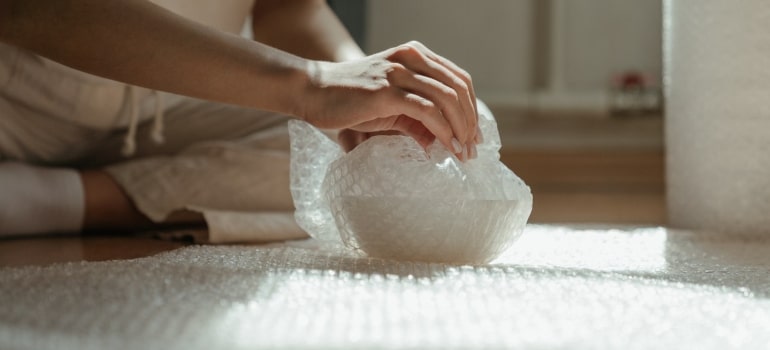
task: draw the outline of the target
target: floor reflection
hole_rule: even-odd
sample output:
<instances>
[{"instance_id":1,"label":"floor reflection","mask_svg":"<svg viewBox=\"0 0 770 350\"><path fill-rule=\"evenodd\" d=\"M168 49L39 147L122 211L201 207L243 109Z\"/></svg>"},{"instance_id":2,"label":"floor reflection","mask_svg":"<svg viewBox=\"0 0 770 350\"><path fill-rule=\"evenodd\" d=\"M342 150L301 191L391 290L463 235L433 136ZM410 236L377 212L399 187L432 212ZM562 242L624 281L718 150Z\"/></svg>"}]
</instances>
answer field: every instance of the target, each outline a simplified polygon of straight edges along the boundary
<instances>
[{"instance_id":1,"label":"floor reflection","mask_svg":"<svg viewBox=\"0 0 770 350\"><path fill-rule=\"evenodd\" d=\"M666 248L668 237L667 230L663 228L636 228L622 229L576 228L565 226L537 225L529 225L520 239L505 253L492 264L506 264L519 266L568 268L598 271L618 271L660 273L667 269Z\"/></svg>"}]
</instances>

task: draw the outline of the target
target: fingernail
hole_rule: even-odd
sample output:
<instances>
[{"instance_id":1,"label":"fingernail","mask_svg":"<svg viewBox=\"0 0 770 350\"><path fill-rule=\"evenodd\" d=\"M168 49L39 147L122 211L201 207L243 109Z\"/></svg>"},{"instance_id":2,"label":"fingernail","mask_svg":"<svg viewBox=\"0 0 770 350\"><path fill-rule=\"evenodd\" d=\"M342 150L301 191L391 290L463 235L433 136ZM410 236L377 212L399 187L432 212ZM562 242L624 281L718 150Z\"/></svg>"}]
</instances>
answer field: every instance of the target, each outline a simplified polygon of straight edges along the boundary
<instances>
[{"instance_id":1,"label":"fingernail","mask_svg":"<svg viewBox=\"0 0 770 350\"><path fill-rule=\"evenodd\" d=\"M469 151L471 160L472 159L476 159L478 156L477 149L476 145L472 143L470 146L470 151Z\"/></svg>"},{"instance_id":2,"label":"fingernail","mask_svg":"<svg viewBox=\"0 0 770 350\"><path fill-rule=\"evenodd\" d=\"M476 143L483 143L484 141L483 135L479 126L477 124L477 128L476 132L477 137L476 138L478 142Z\"/></svg>"},{"instance_id":3,"label":"fingernail","mask_svg":"<svg viewBox=\"0 0 770 350\"><path fill-rule=\"evenodd\" d=\"M462 148L462 161L464 162L468 160L468 156L469 152L467 145L466 147Z\"/></svg>"},{"instance_id":4,"label":"fingernail","mask_svg":"<svg viewBox=\"0 0 770 350\"><path fill-rule=\"evenodd\" d=\"M463 151L460 143L458 139L454 138L451 140L452 148L453 146L453 151L455 154L459 154Z\"/></svg>"}]
</instances>

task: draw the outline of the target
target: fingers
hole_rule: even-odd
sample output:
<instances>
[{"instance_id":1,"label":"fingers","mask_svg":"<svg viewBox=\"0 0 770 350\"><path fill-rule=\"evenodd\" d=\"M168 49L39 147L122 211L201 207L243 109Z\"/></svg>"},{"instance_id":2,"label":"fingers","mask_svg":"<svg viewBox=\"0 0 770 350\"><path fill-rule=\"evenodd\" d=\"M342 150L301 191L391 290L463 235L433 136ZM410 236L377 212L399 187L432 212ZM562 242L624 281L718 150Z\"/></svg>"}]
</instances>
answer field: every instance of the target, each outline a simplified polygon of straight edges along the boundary
<instances>
[{"instance_id":1,"label":"fingers","mask_svg":"<svg viewBox=\"0 0 770 350\"><path fill-rule=\"evenodd\" d=\"M367 139L368 135L365 133L349 129L343 129L339 131L337 138L339 143L345 152L349 152L353 149L358 145Z\"/></svg>"},{"instance_id":2,"label":"fingers","mask_svg":"<svg viewBox=\"0 0 770 350\"><path fill-rule=\"evenodd\" d=\"M440 111L442 116L448 121L451 126L454 136L450 141L453 147L452 150L460 157L462 150L457 150L457 144L461 145L465 145L470 141L467 129L466 113L458 99L457 91L442 83L427 76L416 73L401 66L391 72L390 79L398 86L405 91L419 96L432 102Z\"/></svg>"},{"instance_id":3,"label":"fingers","mask_svg":"<svg viewBox=\"0 0 770 350\"><path fill-rule=\"evenodd\" d=\"M406 44L414 47L426 57L432 61L449 70L457 77L464 82L467 90L470 96L470 102L473 107L473 125L469 125L469 128L475 136L478 132L478 109L476 105L476 93L473 87L473 81L470 74L458 66L453 62L437 54L418 41L413 41Z\"/></svg>"},{"instance_id":4,"label":"fingers","mask_svg":"<svg viewBox=\"0 0 770 350\"><path fill-rule=\"evenodd\" d=\"M419 95L406 91L402 91L401 96L397 96L400 103L405 109L402 113L419 122L439 140L447 149L452 151L460 157L463 151L460 143L455 137L454 132L450 123L443 115L438 107L431 101Z\"/></svg>"},{"instance_id":5,"label":"fingers","mask_svg":"<svg viewBox=\"0 0 770 350\"><path fill-rule=\"evenodd\" d=\"M456 97L456 103L460 108L452 108L449 94L441 88L436 86L424 86L425 90L414 91L420 95L433 90L433 94L422 95L439 105L452 125L456 137L467 154L474 154L472 146L480 141L478 134L478 120L475 94L471 79L469 74L450 61L436 54L418 42L411 42L395 49L388 59L392 61L400 63L406 68L416 74L410 82L414 84L414 80L420 80L419 76L426 77L454 90ZM442 101L439 97L445 97ZM414 88L413 84L408 86Z\"/></svg>"},{"instance_id":6,"label":"fingers","mask_svg":"<svg viewBox=\"0 0 770 350\"><path fill-rule=\"evenodd\" d=\"M459 117L466 124L462 127L466 135L459 135L458 139L464 143L473 139L475 132L476 113L474 104L473 91L469 90L469 85L459 75L440 63L427 57L420 49L415 49L411 46L407 46L407 49L402 49L396 52L393 57L412 71L420 75L432 78L455 91L462 113Z\"/></svg>"},{"instance_id":7,"label":"fingers","mask_svg":"<svg viewBox=\"0 0 770 350\"><path fill-rule=\"evenodd\" d=\"M405 135L414 138L425 150L434 142L435 137L423 124L416 120L403 115L397 117L397 119L393 125L393 130L399 131Z\"/></svg>"},{"instance_id":8,"label":"fingers","mask_svg":"<svg viewBox=\"0 0 770 350\"><path fill-rule=\"evenodd\" d=\"M473 115L474 119L472 125L470 123L468 127L473 132L476 143L481 143L481 138L478 127L478 116L477 101L471 75L451 61L437 54L419 42L413 41L407 45L412 45L418 48L422 52L431 60L445 67L457 76L463 81L464 81L468 89L473 107Z\"/></svg>"},{"instance_id":9,"label":"fingers","mask_svg":"<svg viewBox=\"0 0 770 350\"><path fill-rule=\"evenodd\" d=\"M329 128L350 128L364 133L388 130L398 130L414 138L425 147L435 139L463 160L475 157L475 144L479 141L475 94L469 75L454 64L417 43L413 42L360 59L343 63L331 63L320 66L320 72L312 77L307 92L310 108L301 114L315 126ZM361 141L343 132L339 138L345 149Z\"/></svg>"},{"instance_id":10,"label":"fingers","mask_svg":"<svg viewBox=\"0 0 770 350\"><path fill-rule=\"evenodd\" d=\"M348 152L364 141L373 136L380 135L397 135L402 134L411 137L415 140L425 149L432 144L436 137L420 122L405 115L399 115L375 120L356 125L351 129L343 129L338 134L338 141L346 152Z\"/></svg>"}]
</instances>

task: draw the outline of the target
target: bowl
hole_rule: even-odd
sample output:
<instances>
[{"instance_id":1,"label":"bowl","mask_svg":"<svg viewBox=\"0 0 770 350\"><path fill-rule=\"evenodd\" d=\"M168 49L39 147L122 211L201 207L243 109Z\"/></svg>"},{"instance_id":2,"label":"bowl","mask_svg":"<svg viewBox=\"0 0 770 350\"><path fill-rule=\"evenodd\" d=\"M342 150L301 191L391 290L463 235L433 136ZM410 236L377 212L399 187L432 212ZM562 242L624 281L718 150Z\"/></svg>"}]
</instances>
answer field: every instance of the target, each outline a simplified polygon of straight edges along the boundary
<instances>
[{"instance_id":1,"label":"bowl","mask_svg":"<svg viewBox=\"0 0 770 350\"><path fill-rule=\"evenodd\" d=\"M438 201L428 198L341 196L330 200L332 212L344 243L350 247L357 249L372 257L401 260L461 264L482 264L491 261L511 246L523 231L529 212L524 213L526 208L516 200L473 200L463 199Z\"/></svg>"}]
</instances>

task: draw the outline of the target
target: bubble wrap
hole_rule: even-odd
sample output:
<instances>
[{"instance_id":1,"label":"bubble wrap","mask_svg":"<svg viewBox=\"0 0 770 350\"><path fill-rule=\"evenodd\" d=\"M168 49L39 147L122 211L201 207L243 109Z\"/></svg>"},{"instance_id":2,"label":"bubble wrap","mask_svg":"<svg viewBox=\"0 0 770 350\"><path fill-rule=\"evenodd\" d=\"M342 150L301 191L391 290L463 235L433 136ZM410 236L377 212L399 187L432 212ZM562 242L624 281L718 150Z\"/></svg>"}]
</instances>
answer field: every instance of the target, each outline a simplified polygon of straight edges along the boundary
<instances>
[{"instance_id":1,"label":"bubble wrap","mask_svg":"<svg viewBox=\"0 0 770 350\"><path fill-rule=\"evenodd\" d=\"M515 247L487 266L458 266L365 258L314 240L264 246L202 246L185 248L144 259L0 269L0 349L15 349L397 349L763 349L770 343L770 239L730 237L658 228L606 230L529 225Z\"/></svg>"},{"instance_id":2,"label":"bubble wrap","mask_svg":"<svg viewBox=\"0 0 770 350\"><path fill-rule=\"evenodd\" d=\"M760 234L770 234L770 133L770 66L767 61L770 56L770 2L762 0L732 1L710 0L666 0L665 5L664 28L664 73L667 101L666 110L667 194L669 217L672 224L680 227Z\"/></svg>"},{"instance_id":3,"label":"bubble wrap","mask_svg":"<svg viewBox=\"0 0 770 350\"><path fill-rule=\"evenodd\" d=\"M291 183L297 222L312 236L324 241L340 243L374 257L431 262L480 263L491 260L511 245L520 234L531 211L533 199L528 186L499 161L500 137L491 113L482 104L479 123L485 141L478 146L478 158L462 163L437 141L425 151L415 140L405 136L374 136L347 154L342 153L337 144L307 123L292 120L289 125L292 146Z\"/></svg>"}]
</instances>

